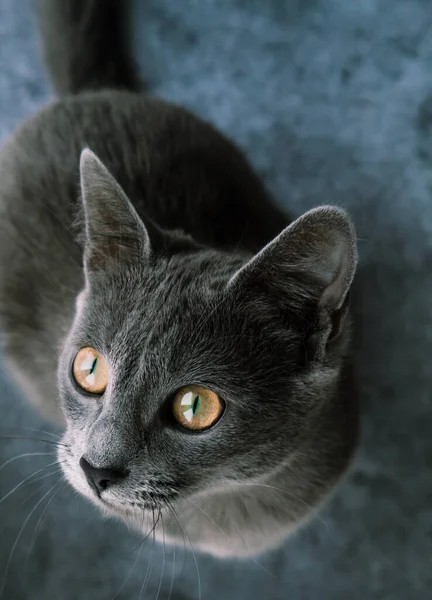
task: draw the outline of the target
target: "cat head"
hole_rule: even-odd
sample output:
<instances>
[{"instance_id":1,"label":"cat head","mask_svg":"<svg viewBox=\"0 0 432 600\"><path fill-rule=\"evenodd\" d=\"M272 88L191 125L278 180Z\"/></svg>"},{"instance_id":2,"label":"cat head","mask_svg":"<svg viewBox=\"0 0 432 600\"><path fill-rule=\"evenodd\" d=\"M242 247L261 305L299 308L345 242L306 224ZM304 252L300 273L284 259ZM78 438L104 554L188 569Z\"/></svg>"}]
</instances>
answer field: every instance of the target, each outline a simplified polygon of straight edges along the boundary
<instances>
[{"instance_id":1,"label":"cat head","mask_svg":"<svg viewBox=\"0 0 432 600\"><path fill-rule=\"evenodd\" d=\"M67 427L61 456L64 472L74 487L101 507L126 518L176 503L179 499L245 484L277 470L295 451L308 429L311 417L332 391L347 349L346 319L349 293L357 262L354 230L347 215L339 208L323 207L312 210L293 222L255 256L247 257L205 248L183 233L163 231L149 219L142 220L119 185L95 155L86 149L81 156L81 182L85 224L84 257L85 287L77 299L74 322L62 349L58 377Z\"/></svg>"}]
</instances>

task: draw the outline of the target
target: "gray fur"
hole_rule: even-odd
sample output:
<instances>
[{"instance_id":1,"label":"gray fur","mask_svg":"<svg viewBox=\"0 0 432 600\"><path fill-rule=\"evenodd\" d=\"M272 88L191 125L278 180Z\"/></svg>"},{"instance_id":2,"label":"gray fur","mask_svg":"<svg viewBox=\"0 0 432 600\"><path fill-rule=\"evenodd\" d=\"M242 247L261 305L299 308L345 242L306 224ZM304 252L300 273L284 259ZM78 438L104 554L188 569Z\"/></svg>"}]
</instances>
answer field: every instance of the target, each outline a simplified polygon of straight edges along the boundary
<instances>
[{"instance_id":1,"label":"gray fur","mask_svg":"<svg viewBox=\"0 0 432 600\"><path fill-rule=\"evenodd\" d=\"M42 34L44 59L52 75L52 80L58 94L64 95L110 87L121 89L141 91L142 86L131 50L131 33L127 25L128 12L130 8L130 0L39 0L39 21Z\"/></svg>"},{"instance_id":2,"label":"gray fur","mask_svg":"<svg viewBox=\"0 0 432 600\"><path fill-rule=\"evenodd\" d=\"M147 532L155 513L162 515L155 532L160 541L164 522L166 542L182 543L185 530L195 548L221 556L252 556L275 546L300 524L312 516L347 468L357 439L357 408L350 361L348 299L357 259L354 229L345 212L332 206L315 209L292 223L270 202L262 185L240 152L209 125L180 108L135 92L134 83L130 91L100 90L62 98L25 123L0 153L0 316L8 362L30 398L43 411L67 425L59 457L70 484L106 511ZM206 385L226 401L225 415L213 428L201 433L187 433L175 424L169 407L175 391L187 384ZM85 345L99 349L109 362L110 382L103 396L97 399L79 391L70 374L75 353ZM78 464L83 455L93 466L129 470L128 478L95 497ZM73 45L61 51L85 56L92 46L75 49L74 40L86 41L78 19L71 21L62 41ZM77 69L68 70L70 92L94 87L77 81ZM86 27L98 32L99 11L93 10ZM58 89L59 66L49 63ZM97 72L86 81L98 82Z\"/></svg>"}]
</instances>

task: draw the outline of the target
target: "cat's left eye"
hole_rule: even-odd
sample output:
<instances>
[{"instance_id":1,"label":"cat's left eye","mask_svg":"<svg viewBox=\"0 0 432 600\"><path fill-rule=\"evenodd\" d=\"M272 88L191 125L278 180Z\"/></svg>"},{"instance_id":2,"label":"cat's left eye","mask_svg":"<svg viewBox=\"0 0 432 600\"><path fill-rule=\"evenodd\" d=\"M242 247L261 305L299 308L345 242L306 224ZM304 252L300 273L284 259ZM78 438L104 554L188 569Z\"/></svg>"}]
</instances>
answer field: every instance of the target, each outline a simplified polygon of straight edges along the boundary
<instances>
[{"instance_id":1,"label":"cat's left eye","mask_svg":"<svg viewBox=\"0 0 432 600\"><path fill-rule=\"evenodd\" d=\"M73 367L73 376L78 385L84 390L90 393L102 395L106 388L108 383L108 365L105 359L101 353L95 349L90 347L85 347L78 352L74 360Z\"/></svg>"},{"instance_id":2,"label":"cat's left eye","mask_svg":"<svg viewBox=\"0 0 432 600\"><path fill-rule=\"evenodd\" d=\"M172 408L174 416L178 423L187 429L194 430L203 430L212 427L221 417L224 411L224 404L218 395L206 387L192 385L183 388L177 393L174 399Z\"/></svg>"}]
</instances>

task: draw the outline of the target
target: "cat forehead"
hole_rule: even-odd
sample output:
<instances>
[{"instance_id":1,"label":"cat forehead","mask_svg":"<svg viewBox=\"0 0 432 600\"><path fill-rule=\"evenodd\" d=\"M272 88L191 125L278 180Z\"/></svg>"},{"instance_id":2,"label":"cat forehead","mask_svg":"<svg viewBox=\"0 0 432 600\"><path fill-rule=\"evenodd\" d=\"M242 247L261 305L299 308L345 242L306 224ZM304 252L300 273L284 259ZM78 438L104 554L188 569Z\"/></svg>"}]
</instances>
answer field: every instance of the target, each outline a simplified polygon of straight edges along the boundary
<instances>
[{"instance_id":1,"label":"cat forehead","mask_svg":"<svg viewBox=\"0 0 432 600\"><path fill-rule=\"evenodd\" d=\"M97 287L79 299L77 315L76 340L78 345L91 342L100 349L109 348L114 354L127 355L133 348L140 349L142 353L149 354L160 348L165 346L167 351L176 346L182 346L190 344L191 337L195 336L194 346L200 345L205 339L208 326L219 329L219 324L223 325L226 312L229 308L224 301L225 292L223 283L206 282L202 277L180 278L164 276L160 278L154 277L141 281L110 285L107 289Z\"/></svg>"},{"instance_id":2,"label":"cat forehead","mask_svg":"<svg viewBox=\"0 0 432 600\"><path fill-rule=\"evenodd\" d=\"M104 320L103 330L111 321L114 328L122 323L127 326L136 320L140 328L149 329L159 325L162 319L170 319L174 314L180 324L188 319L198 318L203 313L214 308L214 304L222 301L227 289L227 284L232 274L242 263L239 259L214 253L201 253L196 256L176 256L165 259L156 260L151 264L132 269L118 269L114 276L106 276L102 273L91 277L85 291L77 304L77 308L84 319L89 318L98 322Z\"/></svg>"},{"instance_id":3,"label":"cat forehead","mask_svg":"<svg viewBox=\"0 0 432 600\"><path fill-rule=\"evenodd\" d=\"M143 325L153 326L170 315L175 314L181 320L187 316L198 315L223 296L226 279L215 278L208 274L160 271L139 273L126 280L122 279L106 282L101 285L92 287L87 295L85 304L88 314L93 318L103 317L107 319L113 316L113 323L128 322L138 320ZM81 301L79 306L83 307L84 301Z\"/></svg>"},{"instance_id":4,"label":"cat forehead","mask_svg":"<svg viewBox=\"0 0 432 600\"><path fill-rule=\"evenodd\" d=\"M223 252L213 251L201 251L185 255L181 254L176 254L166 257L156 255L152 261L143 260L142 264L130 266L119 263L116 269L109 273L99 272L90 277L90 283L95 282L97 287L104 288L105 293L110 290L114 293L125 290L129 293L148 291L154 293L161 285L168 290L179 291L189 288L205 288L212 289L228 281L234 272L242 267L245 260Z\"/></svg>"}]
</instances>

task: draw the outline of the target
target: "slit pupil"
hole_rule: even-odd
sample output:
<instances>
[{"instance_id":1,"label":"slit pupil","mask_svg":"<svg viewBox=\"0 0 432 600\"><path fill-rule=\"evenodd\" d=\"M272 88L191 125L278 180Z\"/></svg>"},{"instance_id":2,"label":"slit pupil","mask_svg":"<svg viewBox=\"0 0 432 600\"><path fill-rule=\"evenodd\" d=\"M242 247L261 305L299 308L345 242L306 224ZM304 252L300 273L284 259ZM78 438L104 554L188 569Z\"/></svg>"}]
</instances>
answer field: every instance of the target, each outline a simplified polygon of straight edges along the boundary
<instances>
[{"instance_id":1,"label":"slit pupil","mask_svg":"<svg viewBox=\"0 0 432 600\"><path fill-rule=\"evenodd\" d=\"M90 374L93 374L95 370L97 365L97 360L99 359L95 358L93 361L92 365L90 369Z\"/></svg>"},{"instance_id":2,"label":"slit pupil","mask_svg":"<svg viewBox=\"0 0 432 600\"><path fill-rule=\"evenodd\" d=\"M200 402L200 396L198 395L196 395L192 406L193 414L195 415L199 408Z\"/></svg>"}]
</instances>

